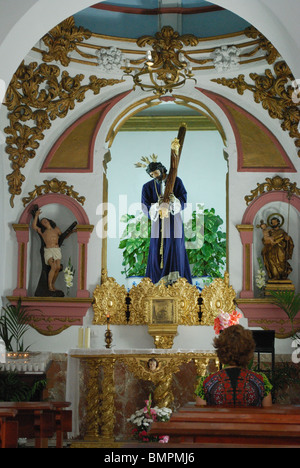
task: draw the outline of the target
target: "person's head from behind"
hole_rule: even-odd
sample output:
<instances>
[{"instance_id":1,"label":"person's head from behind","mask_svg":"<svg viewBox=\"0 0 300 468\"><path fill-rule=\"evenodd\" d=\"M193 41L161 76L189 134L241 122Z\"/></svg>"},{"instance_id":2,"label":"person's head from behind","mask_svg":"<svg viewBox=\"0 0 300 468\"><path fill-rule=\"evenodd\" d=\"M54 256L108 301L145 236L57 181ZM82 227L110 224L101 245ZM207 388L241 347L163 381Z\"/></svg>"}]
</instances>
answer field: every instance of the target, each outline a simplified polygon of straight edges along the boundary
<instances>
[{"instance_id":1,"label":"person's head from behind","mask_svg":"<svg viewBox=\"0 0 300 468\"><path fill-rule=\"evenodd\" d=\"M218 337L215 338L213 343L218 357L221 363L224 365L242 367L246 368L253 357L255 347L255 343L251 331L246 329L240 325L233 325L223 330Z\"/></svg>"}]
</instances>

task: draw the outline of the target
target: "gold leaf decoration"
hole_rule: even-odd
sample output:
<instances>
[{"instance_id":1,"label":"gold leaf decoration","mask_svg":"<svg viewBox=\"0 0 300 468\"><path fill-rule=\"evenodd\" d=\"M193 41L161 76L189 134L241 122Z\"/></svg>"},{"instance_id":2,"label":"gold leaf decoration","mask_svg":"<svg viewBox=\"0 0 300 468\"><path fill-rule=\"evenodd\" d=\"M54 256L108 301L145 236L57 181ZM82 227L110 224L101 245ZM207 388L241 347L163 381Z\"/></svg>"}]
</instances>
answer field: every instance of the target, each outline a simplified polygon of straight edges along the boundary
<instances>
[{"instance_id":1,"label":"gold leaf decoration","mask_svg":"<svg viewBox=\"0 0 300 468\"><path fill-rule=\"evenodd\" d=\"M289 178L283 178L277 175L272 178L266 178L264 183L257 183L257 188L251 190L251 195L244 196L247 206L251 202L256 198L264 193L274 191L285 191L290 194L294 194L300 197L300 189L298 188L296 183L291 183Z\"/></svg>"},{"instance_id":2,"label":"gold leaf decoration","mask_svg":"<svg viewBox=\"0 0 300 468\"><path fill-rule=\"evenodd\" d=\"M81 27L76 27L75 22L73 17L69 17L49 31L42 39L44 43L48 48L48 51L43 51L42 56L44 62L59 61L64 66L68 66L70 62L70 57L67 55L74 50L81 55L87 56L89 54L83 54L77 47L82 41L90 38L92 34L90 31ZM89 55L90 58L94 58L94 56Z\"/></svg>"},{"instance_id":3,"label":"gold leaf decoration","mask_svg":"<svg viewBox=\"0 0 300 468\"><path fill-rule=\"evenodd\" d=\"M69 111L74 109L76 103L84 100L87 91L92 91L95 95L100 93L101 88L118 84L124 80L98 78L90 75L88 84L82 84L85 75L79 74L72 78L67 71L61 72L57 65L50 65L43 63L39 65L35 62L26 65L22 62L13 77L7 91L6 98L6 104L9 111L8 117L11 124L3 130L9 135L6 139L6 151L12 164L12 173L7 176L9 191L11 195L10 204L14 206L13 201L15 196L21 194L21 186L25 179L21 172L29 160L35 157L39 145L38 141L44 139L44 131L50 128L53 120L66 117ZM30 127L24 122L32 122Z\"/></svg>"},{"instance_id":4,"label":"gold leaf decoration","mask_svg":"<svg viewBox=\"0 0 300 468\"><path fill-rule=\"evenodd\" d=\"M219 314L222 311L230 314L235 308L235 302L236 294L233 288L229 284L229 276L227 272L225 272L224 279L220 278L215 279L209 286L205 286L202 291L201 295L203 300L202 309L201 307L202 312L201 325L213 325L215 319Z\"/></svg>"},{"instance_id":5,"label":"gold leaf decoration","mask_svg":"<svg viewBox=\"0 0 300 468\"><path fill-rule=\"evenodd\" d=\"M73 190L73 185L68 186L66 181L60 181L56 178L51 179L53 180L47 181L49 180L44 180L42 185L39 186L35 185L35 189L33 191L29 192L27 197L22 198L23 206L25 206L34 199L39 196L43 194L51 193L58 193L66 195L71 197L75 199L83 205L85 201L85 197L81 196L77 192Z\"/></svg>"},{"instance_id":6,"label":"gold leaf decoration","mask_svg":"<svg viewBox=\"0 0 300 468\"><path fill-rule=\"evenodd\" d=\"M283 61L279 61L274 66L275 77L270 69L265 70L265 75L259 75L256 73L252 73L248 76L254 81L254 84L246 83L244 75L240 75L236 78L231 79L223 78L212 79L212 81L235 90L242 96L246 90L252 91L255 103L260 103L265 110L267 110L271 118L281 120L281 127L284 131L288 131L291 138L295 138L295 146L300 149L300 133L298 129L300 118L300 109L293 101L294 88L288 82L295 80L287 64ZM300 158L300 150L298 150L298 155Z\"/></svg>"},{"instance_id":7,"label":"gold leaf decoration","mask_svg":"<svg viewBox=\"0 0 300 468\"><path fill-rule=\"evenodd\" d=\"M94 316L93 324L101 325L106 324L108 314L110 318L110 323L117 324L126 324L126 302L127 292L124 286L118 284L114 278L108 277L106 271L102 271L101 285L97 285L93 294L94 300L93 304Z\"/></svg>"},{"instance_id":8,"label":"gold leaf decoration","mask_svg":"<svg viewBox=\"0 0 300 468\"><path fill-rule=\"evenodd\" d=\"M243 54L243 56L250 56L254 55L257 51L261 49L266 51L267 52L266 59L269 64L273 64L275 61L280 55L276 48L273 45L270 41L257 30L254 26L250 26L244 30L244 34L248 37L253 39L257 39L260 41L259 42L256 48L254 48L251 52L247 54L247 53Z\"/></svg>"}]
</instances>

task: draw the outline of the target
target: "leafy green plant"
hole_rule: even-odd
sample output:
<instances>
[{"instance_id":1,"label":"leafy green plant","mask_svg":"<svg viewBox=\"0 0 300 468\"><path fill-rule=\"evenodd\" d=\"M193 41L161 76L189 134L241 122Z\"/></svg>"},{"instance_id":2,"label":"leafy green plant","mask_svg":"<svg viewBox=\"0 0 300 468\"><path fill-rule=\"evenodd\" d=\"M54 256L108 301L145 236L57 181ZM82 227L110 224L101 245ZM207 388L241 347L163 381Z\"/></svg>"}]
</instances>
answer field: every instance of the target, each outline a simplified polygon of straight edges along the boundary
<instances>
[{"instance_id":1,"label":"leafy green plant","mask_svg":"<svg viewBox=\"0 0 300 468\"><path fill-rule=\"evenodd\" d=\"M187 253L190 265L192 266L192 275L199 277L205 276L218 277L223 277L223 266L225 266L226 252L226 234L219 227L224 223L221 217L215 213L215 208L209 209L211 210L205 209L203 213L199 214L193 211L191 220L187 224L185 227L185 231L195 233L192 237L186 237L186 241L191 242L198 240L202 240L203 244L202 247L193 249L187 249ZM204 224L204 228L201 233L198 227ZM201 217L200 221L196 218Z\"/></svg>"},{"instance_id":2,"label":"leafy green plant","mask_svg":"<svg viewBox=\"0 0 300 468\"><path fill-rule=\"evenodd\" d=\"M292 333L294 333L294 320L297 314L300 310L300 293L296 294L295 295L295 291L282 291L276 290L278 291L270 291L271 299L272 297L272 302L282 309L286 313L289 318L291 322L292 328Z\"/></svg>"},{"instance_id":3,"label":"leafy green plant","mask_svg":"<svg viewBox=\"0 0 300 468\"><path fill-rule=\"evenodd\" d=\"M2 307L2 312L0 318L0 336L3 340L5 344L6 350L9 352L17 351L18 352L23 352L28 350L29 346L24 349L23 337L26 332L29 328L30 314L30 308L27 306L22 306L20 298L15 306L11 304L6 306L7 307Z\"/></svg>"},{"instance_id":4,"label":"leafy green plant","mask_svg":"<svg viewBox=\"0 0 300 468\"><path fill-rule=\"evenodd\" d=\"M45 387L47 382L45 378L34 382L32 386L27 385L16 372L8 371L4 371L0 373L0 401L29 401L32 399L36 392L41 390Z\"/></svg>"},{"instance_id":5,"label":"leafy green plant","mask_svg":"<svg viewBox=\"0 0 300 468\"><path fill-rule=\"evenodd\" d=\"M151 221L142 213L137 216L128 214L121 216L121 222L127 223L126 227L121 237L121 240L118 247L123 250L123 262L124 270L120 273L125 274L126 278L133 276L144 276L146 271L147 262L151 235Z\"/></svg>"},{"instance_id":6,"label":"leafy green plant","mask_svg":"<svg viewBox=\"0 0 300 468\"><path fill-rule=\"evenodd\" d=\"M185 237L185 242L195 242L195 235L198 240L203 241L202 247L194 249L187 249L189 262L192 267L192 276L200 276L223 277L223 268L221 267L225 266L226 252L226 234L219 229L223 222L220 216L216 215L214 208L204 210L199 224L195 210L191 218L185 225L185 232L192 233L191 237ZM122 264L125 268L122 272L126 277L133 276L145 276L151 235L151 221L142 213L138 216L127 214L121 217L121 221L127 224L118 247L123 250L123 260ZM204 233L195 228L204 223Z\"/></svg>"}]
</instances>

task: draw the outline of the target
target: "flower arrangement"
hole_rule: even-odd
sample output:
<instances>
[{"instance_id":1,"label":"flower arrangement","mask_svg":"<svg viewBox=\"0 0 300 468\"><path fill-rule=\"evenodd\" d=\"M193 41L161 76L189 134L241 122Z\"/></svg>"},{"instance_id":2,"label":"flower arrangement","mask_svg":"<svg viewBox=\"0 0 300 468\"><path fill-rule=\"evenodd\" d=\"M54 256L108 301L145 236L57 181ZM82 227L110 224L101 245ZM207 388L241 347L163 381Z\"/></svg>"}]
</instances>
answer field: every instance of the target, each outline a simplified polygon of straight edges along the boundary
<instances>
[{"instance_id":1,"label":"flower arrangement","mask_svg":"<svg viewBox=\"0 0 300 468\"><path fill-rule=\"evenodd\" d=\"M231 314L230 312L230 314L221 310L220 314L215 318L214 323L214 330L217 336L218 334L219 336L220 331L224 330L224 329L237 324L239 323L239 320L242 316L243 315L234 310Z\"/></svg>"},{"instance_id":2,"label":"flower arrangement","mask_svg":"<svg viewBox=\"0 0 300 468\"><path fill-rule=\"evenodd\" d=\"M150 428L153 421L163 421L165 422L169 420L172 412L172 410L166 407L160 408L156 406L152 408L152 404L151 393L148 400L145 400L145 406L134 413L126 420L136 426L132 431L135 438L142 442L153 442L168 443L169 439L169 436L152 436L148 434Z\"/></svg>"},{"instance_id":3,"label":"flower arrangement","mask_svg":"<svg viewBox=\"0 0 300 468\"><path fill-rule=\"evenodd\" d=\"M256 286L261 290L261 294L263 294L264 289L266 285L266 273L263 267L263 264L261 259L259 257L258 260L259 267L255 278L256 282Z\"/></svg>"},{"instance_id":4,"label":"flower arrangement","mask_svg":"<svg viewBox=\"0 0 300 468\"><path fill-rule=\"evenodd\" d=\"M70 289L73 285L73 280L75 272L75 270L71 263L71 258L69 258L68 265L64 270L64 278L67 288L67 295L69 295L69 291Z\"/></svg>"}]
</instances>

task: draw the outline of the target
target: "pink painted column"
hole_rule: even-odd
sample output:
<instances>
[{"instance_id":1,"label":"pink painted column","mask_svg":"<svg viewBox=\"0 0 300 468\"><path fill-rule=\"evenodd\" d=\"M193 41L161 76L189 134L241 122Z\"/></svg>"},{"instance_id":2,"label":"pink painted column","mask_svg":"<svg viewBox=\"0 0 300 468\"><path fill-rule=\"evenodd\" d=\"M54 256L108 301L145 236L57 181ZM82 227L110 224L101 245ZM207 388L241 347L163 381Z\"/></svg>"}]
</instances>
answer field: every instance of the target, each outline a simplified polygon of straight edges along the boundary
<instances>
[{"instance_id":1,"label":"pink painted column","mask_svg":"<svg viewBox=\"0 0 300 468\"><path fill-rule=\"evenodd\" d=\"M93 225L77 225L76 228L77 232L78 250L78 268L77 291L77 297L81 298L85 298L89 297L89 292L86 288L87 272L87 252L90 235L93 229Z\"/></svg>"},{"instance_id":2,"label":"pink painted column","mask_svg":"<svg viewBox=\"0 0 300 468\"><path fill-rule=\"evenodd\" d=\"M27 249L29 238L29 224L13 224L13 229L15 230L17 239L18 247L18 261L17 284L17 288L13 292L14 296L27 296Z\"/></svg>"},{"instance_id":3,"label":"pink painted column","mask_svg":"<svg viewBox=\"0 0 300 468\"><path fill-rule=\"evenodd\" d=\"M241 239L243 247L243 288L240 294L240 298L253 298L254 296L253 288L252 271L253 270L252 265L252 258L253 236L253 225L249 224L244 224L242 225L237 225L237 228L240 234Z\"/></svg>"}]
</instances>

